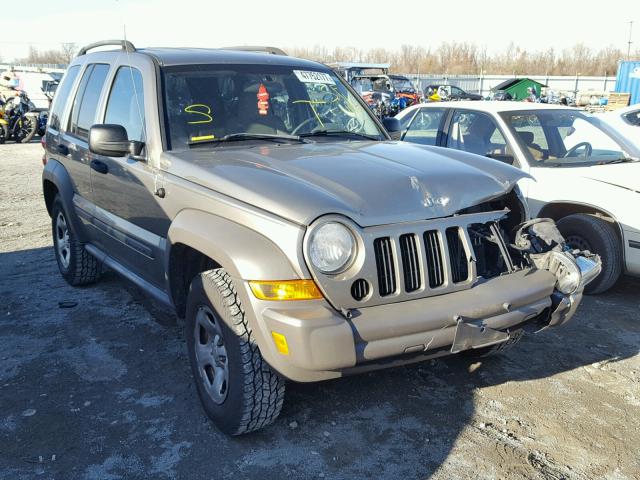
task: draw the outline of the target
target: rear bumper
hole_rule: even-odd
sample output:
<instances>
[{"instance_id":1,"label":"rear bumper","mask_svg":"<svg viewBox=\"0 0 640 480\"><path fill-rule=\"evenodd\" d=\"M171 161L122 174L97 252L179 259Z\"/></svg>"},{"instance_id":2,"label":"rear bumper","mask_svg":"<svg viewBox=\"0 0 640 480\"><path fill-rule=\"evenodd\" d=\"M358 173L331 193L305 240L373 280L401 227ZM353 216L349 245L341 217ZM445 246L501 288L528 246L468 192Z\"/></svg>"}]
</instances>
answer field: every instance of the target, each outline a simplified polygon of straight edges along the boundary
<instances>
[{"instance_id":1,"label":"rear bumper","mask_svg":"<svg viewBox=\"0 0 640 480\"><path fill-rule=\"evenodd\" d=\"M354 310L352 319L347 320L324 301L282 303L257 301L248 293L256 320L261 328L265 345L260 345L262 353L273 367L286 377L296 381L314 381L335 378L360 369L378 368L415 361L417 357L427 358L450 353L459 320L502 331L529 324L538 324L536 328L559 325L570 319L581 299L581 295L569 297L560 295L554 289L557 277L545 270L528 270L514 273L479 283L470 289L444 295ZM286 336L289 353L285 355L278 353L271 339L271 331Z\"/></svg>"}]
</instances>

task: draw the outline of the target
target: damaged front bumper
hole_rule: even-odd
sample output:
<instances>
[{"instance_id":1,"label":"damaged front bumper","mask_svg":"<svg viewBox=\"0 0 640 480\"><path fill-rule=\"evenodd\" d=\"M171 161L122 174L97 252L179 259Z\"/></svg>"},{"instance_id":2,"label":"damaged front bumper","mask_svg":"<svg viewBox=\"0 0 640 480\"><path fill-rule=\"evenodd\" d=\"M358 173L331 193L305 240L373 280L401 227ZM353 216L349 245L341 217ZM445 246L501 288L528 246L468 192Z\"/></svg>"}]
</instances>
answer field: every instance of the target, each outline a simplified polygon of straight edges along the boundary
<instances>
[{"instance_id":1,"label":"damaged front bumper","mask_svg":"<svg viewBox=\"0 0 640 480\"><path fill-rule=\"evenodd\" d=\"M584 288L600 274L602 266L600 257L589 252L565 251L557 251L553 250L542 254L531 255L531 259L537 268L546 270L556 276L556 288L552 297L552 313L549 323L545 327L560 325L567 322L573 315L581 300Z\"/></svg>"}]
</instances>

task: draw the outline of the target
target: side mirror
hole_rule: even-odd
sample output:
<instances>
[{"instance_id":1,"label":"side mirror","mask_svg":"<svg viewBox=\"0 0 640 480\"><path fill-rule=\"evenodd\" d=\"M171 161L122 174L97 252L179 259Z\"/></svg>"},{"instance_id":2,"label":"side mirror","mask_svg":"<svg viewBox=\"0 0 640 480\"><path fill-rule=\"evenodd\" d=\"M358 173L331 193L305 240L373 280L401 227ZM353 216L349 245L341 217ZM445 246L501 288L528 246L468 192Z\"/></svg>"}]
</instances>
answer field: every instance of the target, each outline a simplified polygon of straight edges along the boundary
<instances>
[{"instance_id":1,"label":"side mirror","mask_svg":"<svg viewBox=\"0 0 640 480\"><path fill-rule=\"evenodd\" d=\"M401 135L402 127L401 122L397 119L393 117L386 117L382 119L383 125L393 140L401 140Z\"/></svg>"},{"instance_id":2,"label":"side mirror","mask_svg":"<svg viewBox=\"0 0 640 480\"><path fill-rule=\"evenodd\" d=\"M104 156L117 157L131 156L134 160L145 160L140 154L144 145L142 142L129 140L126 130L123 126L115 124L98 124L92 126L89 131L89 150L93 153Z\"/></svg>"}]
</instances>

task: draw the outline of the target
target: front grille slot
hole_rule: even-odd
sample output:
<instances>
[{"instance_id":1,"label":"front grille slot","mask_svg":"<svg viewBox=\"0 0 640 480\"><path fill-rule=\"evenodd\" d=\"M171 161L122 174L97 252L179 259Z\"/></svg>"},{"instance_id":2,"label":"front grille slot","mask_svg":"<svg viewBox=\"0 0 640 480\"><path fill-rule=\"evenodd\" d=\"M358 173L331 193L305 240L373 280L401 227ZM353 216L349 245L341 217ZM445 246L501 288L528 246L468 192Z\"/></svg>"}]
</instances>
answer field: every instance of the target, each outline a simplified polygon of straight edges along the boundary
<instances>
[{"instance_id":1,"label":"front grille slot","mask_svg":"<svg viewBox=\"0 0 640 480\"><path fill-rule=\"evenodd\" d=\"M462 241L460 229L459 227L450 227L446 229L446 235L451 267L451 278L454 283L458 283L466 281L469 275L469 266L467 257L463 242Z\"/></svg>"},{"instance_id":2,"label":"front grille slot","mask_svg":"<svg viewBox=\"0 0 640 480\"><path fill-rule=\"evenodd\" d=\"M484 224L470 224L468 230L473 250L477 261L476 265L477 275L486 279L493 278L509 271L508 265L501 251L496 234L495 224L493 222Z\"/></svg>"},{"instance_id":3,"label":"front grille slot","mask_svg":"<svg viewBox=\"0 0 640 480\"><path fill-rule=\"evenodd\" d=\"M421 288L421 279L420 260L418 248L415 235L411 234L405 234L400 236L400 247L404 279L405 291L412 292Z\"/></svg>"},{"instance_id":4,"label":"front grille slot","mask_svg":"<svg viewBox=\"0 0 640 480\"><path fill-rule=\"evenodd\" d=\"M379 291L380 296L384 297L385 296L390 295L396 291L396 278L391 238L387 237L383 237L374 240L374 251L376 263Z\"/></svg>"},{"instance_id":5,"label":"front grille slot","mask_svg":"<svg viewBox=\"0 0 640 480\"><path fill-rule=\"evenodd\" d=\"M428 275L428 279L430 288L435 288L444 285L444 271L442 250L439 235L437 230L429 230L424 233L424 243L427 263L425 269Z\"/></svg>"}]
</instances>

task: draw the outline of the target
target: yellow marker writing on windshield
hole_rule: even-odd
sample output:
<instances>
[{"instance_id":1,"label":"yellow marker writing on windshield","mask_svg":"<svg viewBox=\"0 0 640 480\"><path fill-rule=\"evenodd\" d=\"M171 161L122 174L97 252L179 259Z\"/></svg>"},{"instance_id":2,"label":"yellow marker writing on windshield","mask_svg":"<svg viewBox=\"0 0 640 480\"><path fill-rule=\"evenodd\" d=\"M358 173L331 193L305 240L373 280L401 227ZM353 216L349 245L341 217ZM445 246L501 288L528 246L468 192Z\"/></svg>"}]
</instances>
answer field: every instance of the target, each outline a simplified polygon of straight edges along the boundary
<instances>
[{"instance_id":1,"label":"yellow marker writing on windshield","mask_svg":"<svg viewBox=\"0 0 640 480\"><path fill-rule=\"evenodd\" d=\"M207 140L211 140L215 139L215 136L213 135L204 135L202 136L194 136L190 137L190 141L193 142L195 142Z\"/></svg>"},{"instance_id":2,"label":"yellow marker writing on windshield","mask_svg":"<svg viewBox=\"0 0 640 480\"><path fill-rule=\"evenodd\" d=\"M187 124L197 124L210 123L214 120L211 115L211 108L204 104L192 104L185 107L184 112L192 114L199 115L204 118L200 120L188 121Z\"/></svg>"}]
</instances>

